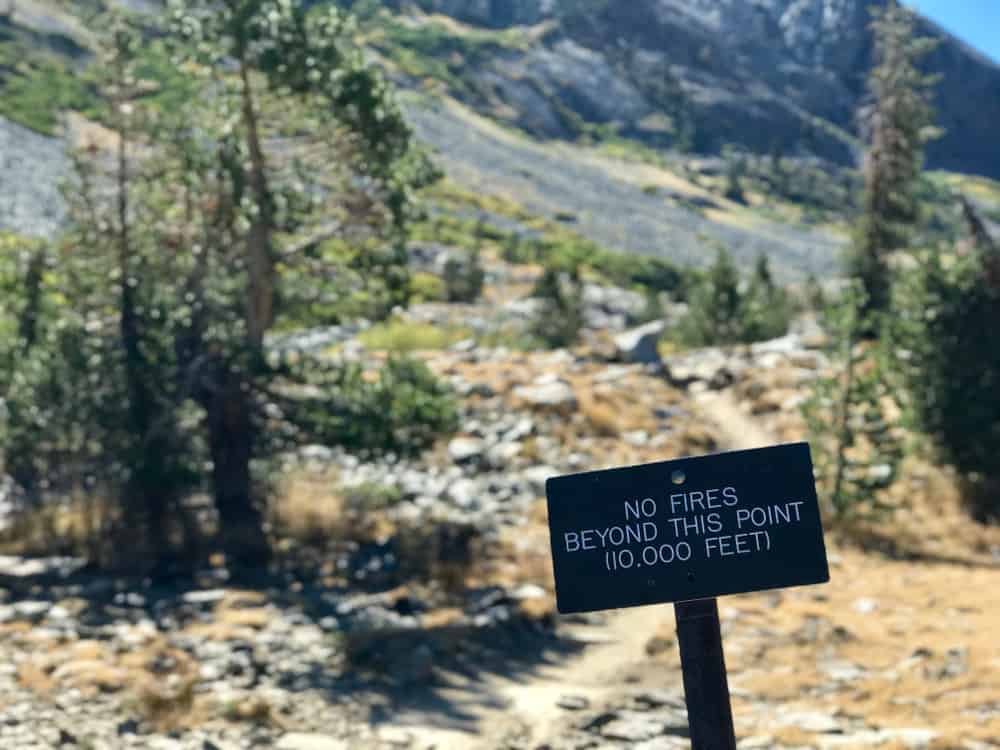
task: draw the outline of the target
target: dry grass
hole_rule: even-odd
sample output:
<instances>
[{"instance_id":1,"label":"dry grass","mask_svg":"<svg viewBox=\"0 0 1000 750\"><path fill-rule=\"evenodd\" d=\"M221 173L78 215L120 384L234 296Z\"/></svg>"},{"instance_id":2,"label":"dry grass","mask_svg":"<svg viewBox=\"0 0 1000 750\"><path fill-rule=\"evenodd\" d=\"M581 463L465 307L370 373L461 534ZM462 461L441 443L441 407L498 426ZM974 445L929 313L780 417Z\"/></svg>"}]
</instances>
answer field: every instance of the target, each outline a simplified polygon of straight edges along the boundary
<instances>
[{"instance_id":1,"label":"dry grass","mask_svg":"<svg viewBox=\"0 0 1000 750\"><path fill-rule=\"evenodd\" d=\"M27 556L61 554L78 555L98 560L107 554L108 541L107 532L119 518L116 505L107 499L99 497L86 497L77 495L64 504L48 504L40 507L28 509L16 515L0 538L0 551L4 554Z\"/></svg>"},{"instance_id":2,"label":"dry grass","mask_svg":"<svg viewBox=\"0 0 1000 750\"><path fill-rule=\"evenodd\" d=\"M169 731L175 729L195 726L205 720L205 707L196 700L195 689L198 682L197 674L186 674L181 676L175 675L164 680L150 675L143 675L134 689L134 705L144 720L159 731Z\"/></svg>"},{"instance_id":3,"label":"dry grass","mask_svg":"<svg viewBox=\"0 0 1000 750\"><path fill-rule=\"evenodd\" d=\"M343 499L336 489L336 475L325 473L299 473L286 477L269 506L270 520L279 537L289 538L305 544L320 544L332 539L339 539L345 531L345 516Z\"/></svg>"},{"instance_id":4,"label":"dry grass","mask_svg":"<svg viewBox=\"0 0 1000 750\"><path fill-rule=\"evenodd\" d=\"M743 732L772 735L778 743L816 748L817 737L775 722L779 711L759 712L762 700L794 710L822 713L884 729L927 727L942 733L933 746L942 750L961 747L969 740L995 743L1000 735L1000 567L993 556L1000 547L1000 528L975 525L963 511L953 476L911 458L904 466L903 478L889 495L899 508L893 517L841 526L827 535L832 565L831 584L726 598L720 603L726 630L726 651L736 712ZM667 624L650 642L650 655L675 660L676 650L664 647L674 636L673 624Z\"/></svg>"},{"instance_id":5,"label":"dry grass","mask_svg":"<svg viewBox=\"0 0 1000 750\"><path fill-rule=\"evenodd\" d=\"M85 697L93 697L101 693L122 693L128 707L159 731L192 726L205 719L204 706L196 699L195 690L199 681L198 666L187 653L167 645L163 637L153 632L136 634L137 645L128 651L118 652L109 646L95 641L83 641L64 643L40 640L29 630L19 635L9 630L5 633L32 655L17 665L17 679L20 685L42 697L51 697L63 690L77 690Z\"/></svg>"},{"instance_id":6,"label":"dry grass","mask_svg":"<svg viewBox=\"0 0 1000 750\"><path fill-rule=\"evenodd\" d=\"M276 537L279 549L297 544L323 548L349 541L383 543L396 532L396 527L389 519L386 511L393 501L391 488L373 485L345 488L340 485L336 474L327 471L317 472L307 470L286 475L269 507L269 518Z\"/></svg>"},{"instance_id":7,"label":"dry grass","mask_svg":"<svg viewBox=\"0 0 1000 750\"><path fill-rule=\"evenodd\" d=\"M580 411L589 422L596 435L600 437L617 437L621 432L622 426L620 416L610 403L590 398L581 398L579 405Z\"/></svg>"},{"instance_id":8,"label":"dry grass","mask_svg":"<svg viewBox=\"0 0 1000 750\"><path fill-rule=\"evenodd\" d=\"M1000 544L1000 530L972 524L961 511L955 491L943 474L936 474L922 487L910 486L907 509L885 524L882 532L904 541L913 560L895 560L835 542L831 584L730 599L725 604L737 613L727 647L734 685L752 696L738 700L778 700L825 712L863 718L868 725L888 728L931 727L943 732L939 747L960 747L959 740L995 741L1000 734L1000 643L997 638L1000 603L1000 568L984 550ZM826 665L861 669L855 678L833 677Z\"/></svg>"}]
</instances>

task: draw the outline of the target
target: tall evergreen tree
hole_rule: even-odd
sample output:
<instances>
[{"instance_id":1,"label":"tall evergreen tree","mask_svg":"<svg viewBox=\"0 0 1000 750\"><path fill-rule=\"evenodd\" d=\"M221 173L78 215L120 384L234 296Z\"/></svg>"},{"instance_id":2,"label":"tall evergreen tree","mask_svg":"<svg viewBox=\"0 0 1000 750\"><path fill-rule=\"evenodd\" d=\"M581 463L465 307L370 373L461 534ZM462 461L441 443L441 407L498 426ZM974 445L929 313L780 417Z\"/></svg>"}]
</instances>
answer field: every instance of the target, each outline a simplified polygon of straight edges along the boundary
<instances>
[{"instance_id":1,"label":"tall evergreen tree","mask_svg":"<svg viewBox=\"0 0 1000 750\"><path fill-rule=\"evenodd\" d=\"M878 491L886 488L895 480L904 450L896 426L890 421L886 403L892 396L892 388L886 376L888 356L886 347L879 341L863 341L858 333L871 325L862 319L865 302L860 282L855 280L834 303L823 309L824 326L830 337L828 353L831 367L814 380L810 397L802 404L802 411L809 428L820 497L828 511L840 518L867 513L881 508Z\"/></svg>"},{"instance_id":2,"label":"tall evergreen tree","mask_svg":"<svg viewBox=\"0 0 1000 750\"><path fill-rule=\"evenodd\" d=\"M421 177L410 143L410 132L380 75L364 63L361 51L352 46L353 21L333 8L309 10L305 4L262 0L175 0L169 8L176 55L187 59L215 89L209 120L221 128L213 135L224 146L215 205L229 205L223 228L208 251L232 259L237 307L226 307L217 317L232 319L242 336L218 338L211 333L220 321L207 319L189 331L195 356L206 356L207 387L199 392L206 413L214 492L227 557L255 563L267 556L261 516L250 464L259 449L262 424L258 416L259 378L265 374L264 338L277 318L281 293L295 294L281 285L293 277L282 270L301 262L322 266L325 259L315 250L320 240L349 236L355 246L369 246L364 258L385 254L396 261L382 277L389 289L408 290L408 281L394 270L403 266L402 229L406 220L410 189ZM208 295L199 278L190 279L200 298ZM294 249L282 238L306 236ZM233 75L219 75L231 63Z\"/></svg>"},{"instance_id":3,"label":"tall evergreen tree","mask_svg":"<svg viewBox=\"0 0 1000 750\"><path fill-rule=\"evenodd\" d=\"M35 494L83 490L95 483L122 502L130 526L141 526L161 551L176 498L202 484L215 496L221 544L231 564L259 564L269 557L261 504L263 484L254 463L299 441L361 441L346 425L400 419L405 430L380 422L362 436L365 450L375 450L380 439L398 451L423 447L435 430L453 421L431 374L409 363L392 363L381 383L371 385L356 371L335 372L307 358L282 359L266 344L273 325L317 299L337 298L348 314L375 316L405 300L409 289L404 242L415 190L436 174L412 143L410 132L384 81L353 44L352 21L335 9L277 0L178 0L170 4L166 33L151 42L126 25L112 24L94 74L108 102L103 118L115 134L113 158L96 146L78 155L79 177L71 192L73 221L55 273L44 282L39 310L52 311L33 324L36 343L0 380L11 384L0 442L12 473ZM158 107L138 82L135 60L149 51L172 58L171 107Z\"/></svg>"},{"instance_id":4,"label":"tall evergreen tree","mask_svg":"<svg viewBox=\"0 0 1000 750\"><path fill-rule=\"evenodd\" d=\"M893 347L905 356L898 357L897 367L915 426L931 439L937 457L957 468L964 499L975 518L994 521L1000 518L1000 474L996 458L1000 449L1000 331L1000 243L991 237L972 204L962 197L961 202L969 233L968 248L945 257L937 249L929 251L918 266L904 276L896 291L893 321Z\"/></svg>"},{"instance_id":5,"label":"tall evergreen tree","mask_svg":"<svg viewBox=\"0 0 1000 750\"><path fill-rule=\"evenodd\" d=\"M870 141L863 168L864 186L862 213L850 259L851 272L863 285L865 304L862 319L868 319L869 313L885 311L890 304L891 281L888 256L893 252L906 247L919 210L914 188L922 170L924 146L935 134L933 123L932 87L937 79L920 71L920 62L936 43L933 39L915 37L915 14L894 0L889 0L885 8L873 9L872 29L875 47L875 64L867 78L871 103L862 116Z\"/></svg>"}]
</instances>

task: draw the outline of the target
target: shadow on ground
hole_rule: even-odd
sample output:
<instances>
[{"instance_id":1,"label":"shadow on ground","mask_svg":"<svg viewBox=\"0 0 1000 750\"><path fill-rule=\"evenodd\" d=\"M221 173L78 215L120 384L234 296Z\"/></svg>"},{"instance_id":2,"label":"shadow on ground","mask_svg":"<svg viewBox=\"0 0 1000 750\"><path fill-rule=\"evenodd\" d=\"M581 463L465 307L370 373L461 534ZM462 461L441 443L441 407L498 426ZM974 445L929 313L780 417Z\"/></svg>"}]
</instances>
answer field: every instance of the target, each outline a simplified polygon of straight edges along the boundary
<instances>
[{"instance_id":1,"label":"shadow on ground","mask_svg":"<svg viewBox=\"0 0 1000 750\"><path fill-rule=\"evenodd\" d=\"M556 665L585 648L583 643L558 636L553 616L531 618L522 613L517 599L499 587L469 589L453 597L447 617L414 597L391 591L358 593L357 589L323 585L320 579L274 571L244 571L234 580L215 568L151 580L111 576L86 568L69 558L0 558L0 589L4 590L0 623L25 620L41 626L59 602L75 601L71 627L80 639L115 642L123 625L152 622L160 634L200 662L199 643L183 633L189 625L214 622L215 607L228 593L237 592L249 603L240 606L265 609L270 620L283 620L284 635L262 637L270 622L252 634L220 637L228 651L254 654L238 676L239 687L250 691L265 684L294 695L306 691L321 695L332 707L349 700L352 706L365 706L370 724L378 725L412 712L434 726L475 733L478 712L485 708L504 708L502 696L495 694L496 675L513 682L531 682L545 668ZM298 645L295 629L322 630L322 643L336 647L315 650Z\"/></svg>"}]
</instances>

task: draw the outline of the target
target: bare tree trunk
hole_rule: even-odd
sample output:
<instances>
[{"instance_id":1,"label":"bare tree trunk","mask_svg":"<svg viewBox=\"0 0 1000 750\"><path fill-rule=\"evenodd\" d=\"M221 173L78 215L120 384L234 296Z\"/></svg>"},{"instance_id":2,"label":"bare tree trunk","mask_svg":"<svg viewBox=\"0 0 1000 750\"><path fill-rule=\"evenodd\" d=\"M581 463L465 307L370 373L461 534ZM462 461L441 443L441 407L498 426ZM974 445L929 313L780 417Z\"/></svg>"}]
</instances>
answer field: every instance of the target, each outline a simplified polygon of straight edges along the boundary
<instances>
[{"instance_id":1,"label":"bare tree trunk","mask_svg":"<svg viewBox=\"0 0 1000 750\"><path fill-rule=\"evenodd\" d=\"M257 437L252 414L253 405L250 379L245 372L238 372L226 363L220 363L220 372L216 373L215 390L208 402L209 439L213 462L213 482L215 503L221 525L220 538L228 564L243 567L257 566L268 563L270 552L263 526L263 516L254 496L251 462ZM247 236L245 261L248 275L246 314L247 335L251 358L250 369L257 368L263 355L263 337L273 321L274 291L274 267L272 247L273 212L248 65L241 58L242 111L251 166L250 183L257 209Z\"/></svg>"},{"instance_id":2,"label":"bare tree trunk","mask_svg":"<svg viewBox=\"0 0 1000 750\"><path fill-rule=\"evenodd\" d=\"M960 200L965 220L975 247L982 257L984 280L992 289L1000 289L1000 247L987 230L985 225L972 204L966 196L961 195Z\"/></svg>"},{"instance_id":3,"label":"bare tree trunk","mask_svg":"<svg viewBox=\"0 0 1000 750\"><path fill-rule=\"evenodd\" d=\"M37 326L41 300L41 288L45 259L45 250L39 249L34 252L29 263L24 280L24 284L26 299L24 308L21 313L18 325L18 331L22 353L28 353L37 340Z\"/></svg>"},{"instance_id":4,"label":"bare tree trunk","mask_svg":"<svg viewBox=\"0 0 1000 750\"><path fill-rule=\"evenodd\" d=\"M213 471L214 498L220 525L220 540L229 566L252 567L266 564L270 556L269 546L264 532L262 513L255 502L251 472L251 460L256 436L244 379L240 374L228 371L218 377L224 382L215 381L221 387L209 403L208 421Z\"/></svg>"},{"instance_id":5,"label":"bare tree trunk","mask_svg":"<svg viewBox=\"0 0 1000 750\"><path fill-rule=\"evenodd\" d=\"M849 442L849 424L851 400L853 393L855 369L856 365L854 354L855 335L853 330L849 333L846 347L845 380L843 388L837 424L836 437L836 463L834 481L831 497L835 512L840 514L842 510L842 495L847 466L846 450Z\"/></svg>"},{"instance_id":6,"label":"bare tree trunk","mask_svg":"<svg viewBox=\"0 0 1000 750\"><path fill-rule=\"evenodd\" d=\"M273 224L273 206L267 177L265 161L261 144L251 81L247 65L241 61L242 101L243 118L247 134L247 144L251 165L250 183L257 209L247 239L247 252L246 259L249 282L247 302L247 321L248 335L251 347L258 351L262 348L264 334L273 322L274 310L274 268L272 242Z\"/></svg>"}]
</instances>

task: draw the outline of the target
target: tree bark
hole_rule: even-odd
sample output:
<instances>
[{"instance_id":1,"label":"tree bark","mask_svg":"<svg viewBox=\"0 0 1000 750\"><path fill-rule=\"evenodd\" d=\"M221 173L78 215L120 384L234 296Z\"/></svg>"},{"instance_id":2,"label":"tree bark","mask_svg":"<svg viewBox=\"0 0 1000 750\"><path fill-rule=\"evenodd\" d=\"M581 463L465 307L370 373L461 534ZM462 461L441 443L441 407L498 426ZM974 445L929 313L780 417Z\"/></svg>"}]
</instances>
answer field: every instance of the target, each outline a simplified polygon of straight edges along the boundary
<instances>
[{"instance_id":1,"label":"tree bark","mask_svg":"<svg viewBox=\"0 0 1000 750\"><path fill-rule=\"evenodd\" d=\"M270 551L263 524L263 515L255 500L251 463L257 438L253 415L251 374L263 358L263 336L272 324L274 302L273 211L250 76L249 67L240 52L239 57L243 124L246 130L246 144L250 159L250 184L257 210L246 238L245 260L248 280L245 310L250 374L220 361L214 382L214 392L208 400L209 441L213 464L214 499L220 522L219 537L229 567L239 569L266 565L270 558Z\"/></svg>"},{"instance_id":2,"label":"tree bark","mask_svg":"<svg viewBox=\"0 0 1000 750\"><path fill-rule=\"evenodd\" d=\"M266 165L260 138L252 86L247 64L241 60L240 65L242 88L242 109L244 124L246 128L246 143L250 158L251 168L250 183L257 209L248 234L246 260L249 283L246 308L248 337L251 347L258 352L262 347L264 334L273 322L274 310L274 265L272 241L273 225L273 208L266 170Z\"/></svg>"},{"instance_id":3,"label":"tree bark","mask_svg":"<svg viewBox=\"0 0 1000 750\"><path fill-rule=\"evenodd\" d=\"M243 568L265 565L271 556L263 525L263 516L255 502L250 464L256 436L251 412L252 404L244 379L237 373L227 372L220 376L225 380L209 403L208 420L210 447L213 464L213 480L215 503L219 518L219 537L229 567Z\"/></svg>"},{"instance_id":4,"label":"tree bark","mask_svg":"<svg viewBox=\"0 0 1000 750\"><path fill-rule=\"evenodd\" d=\"M24 308L19 319L18 330L22 353L27 354L33 347L37 339L37 326L41 303L41 290L43 273L45 262L45 251L40 249L34 252L29 263L24 280L24 284L26 300Z\"/></svg>"}]
</instances>

